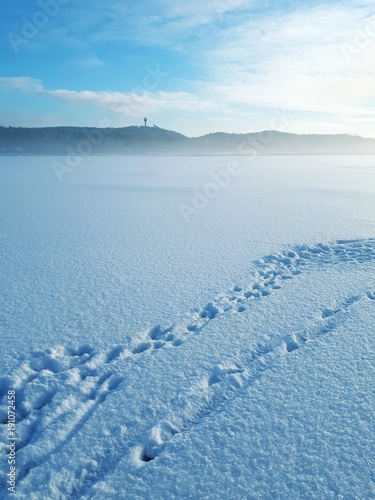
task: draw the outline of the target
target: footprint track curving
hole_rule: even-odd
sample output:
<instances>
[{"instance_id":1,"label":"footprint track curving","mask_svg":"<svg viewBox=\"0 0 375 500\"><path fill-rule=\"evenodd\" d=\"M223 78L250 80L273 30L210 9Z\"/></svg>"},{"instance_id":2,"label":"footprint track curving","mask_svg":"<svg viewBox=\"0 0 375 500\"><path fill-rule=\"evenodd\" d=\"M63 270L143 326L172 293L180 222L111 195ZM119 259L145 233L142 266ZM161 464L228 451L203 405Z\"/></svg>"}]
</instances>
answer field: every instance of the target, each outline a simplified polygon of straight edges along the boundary
<instances>
[{"instance_id":1,"label":"footprint track curving","mask_svg":"<svg viewBox=\"0 0 375 500\"><path fill-rule=\"evenodd\" d=\"M236 285L227 293L223 293L202 307L195 310L181 323L166 326L156 325L138 336L138 341L129 349L124 346L118 345L105 352L99 352L86 344L74 349L59 346L47 351L33 354L30 360L25 362L14 376L0 378L0 397L4 397L9 388L15 388L17 392L19 412L19 422L26 421L30 431L24 441L23 449L39 441L44 427L54 426L70 411L73 423L53 449L46 450L39 462L23 466L23 477L34 467L43 462L59 448L65 445L91 416L95 410L123 381L110 368L111 364L123 358L136 359L141 355L155 354L161 349L179 347L192 337L200 334L210 322L225 314L236 314L245 312L253 301L262 300L271 294L275 293L309 269L320 269L345 263L353 265L375 262L375 238L364 240L340 240L331 243L312 246L298 245L278 253L268 255L254 263L255 269L250 278L247 286ZM261 346L246 359L242 358L232 360L232 366L216 367L206 381L206 386L213 394L211 402L204 407L199 414L187 419L180 425L165 424L174 428L173 432L164 432L159 444L164 443L180 432L187 430L226 401L226 395L214 395L230 380L230 394L245 384L251 383L251 373L255 366L261 373L276 353L291 354L316 337L324 335L334 329L339 317L345 317L345 313L359 297L351 297L345 303L321 310L320 323L313 336L310 331L286 336L282 346ZM61 387L70 386L79 403L78 408L74 409L71 402L63 400L59 395ZM143 462L152 461L158 454L152 457L145 452ZM375 290L365 294L369 300L375 300ZM95 482L95 478L85 486L84 491ZM33 389L38 386L37 396L33 396ZM0 410L0 422L6 423ZM55 417L49 417L53 407ZM45 380L56 380L52 384Z\"/></svg>"},{"instance_id":2,"label":"footprint track curving","mask_svg":"<svg viewBox=\"0 0 375 500\"><path fill-rule=\"evenodd\" d=\"M347 317L347 313L354 304L363 298L368 296L368 292L362 296L358 295L350 297L339 305L336 303L330 307L323 308L320 312L320 316L313 326L292 334L287 335L277 342L257 346L259 347L247 354L240 354L226 360L222 363L214 367L210 374L206 375L201 384L202 407L193 415L177 416L173 417L166 423L176 431L172 434L166 434L165 439L152 440L149 436L155 435L155 429L167 424L162 421L149 431L142 445L136 446L139 460L145 463L150 462L159 456L166 448L167 444L174 436L188 431L209 417L214 413L222 409L243 390L251 385L285 356L295 352L307 344L318 340L323 341L326 335L333 332L339 326L344 323Z\"/></svg>"},{"instance_id":3,"label":"footprint track curving","mask_svg":"<svg viewBox=\"0 0 375 500\"><path fill-rule=\"evenodd\" d=\"M182 344L192 336L200 334L209 323L224 314L233 313L242 313L246 311L248 304L255 300L260 300L278 291L290 281L301 275L305 270L317 268L321 269L325 266L339 265L345 262L351 264L361 264L375 261L375 237L364 240L340 240L330 243L320 243L314 246L298 245L279 253L270 254L255 262L255 270L251 276L249 285L245 287L236 285L227 293L222 294L201 308L196 310L187 318L185 323L175 324L167 326L155 325L146 334L147 340L143 338L138 344L133 347L133 354L139 354L156 349L175 347Z\"/></svg>"}]
</instances>

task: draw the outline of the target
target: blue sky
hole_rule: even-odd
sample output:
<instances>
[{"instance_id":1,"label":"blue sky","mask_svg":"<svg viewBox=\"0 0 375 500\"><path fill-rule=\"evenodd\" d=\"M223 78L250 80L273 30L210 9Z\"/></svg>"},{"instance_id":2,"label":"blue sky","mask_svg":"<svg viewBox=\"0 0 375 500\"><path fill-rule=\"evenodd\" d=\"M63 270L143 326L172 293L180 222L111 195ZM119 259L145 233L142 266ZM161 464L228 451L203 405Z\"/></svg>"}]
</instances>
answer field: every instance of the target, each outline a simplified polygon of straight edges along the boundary
<instances>
[{"instance_id":1,"label":"blue sky","mask_svg":"<svg viewBox=\"0 0 375 500\"><path fill-rule=\"evenodd\" d=\"M348 133L375 137L375 73L373 69L375 58L375 21L373 1L211 0L144 0L136 3L129 0L20 0L2 5L0 49L0 125L25 126L83 125L88 126L115 126L142 125L145 114L151 124L194 136L216 131L247 132L272 128L296 133ZM279 120L280 112L287 119Z\"/></svg>"}]
</instances>

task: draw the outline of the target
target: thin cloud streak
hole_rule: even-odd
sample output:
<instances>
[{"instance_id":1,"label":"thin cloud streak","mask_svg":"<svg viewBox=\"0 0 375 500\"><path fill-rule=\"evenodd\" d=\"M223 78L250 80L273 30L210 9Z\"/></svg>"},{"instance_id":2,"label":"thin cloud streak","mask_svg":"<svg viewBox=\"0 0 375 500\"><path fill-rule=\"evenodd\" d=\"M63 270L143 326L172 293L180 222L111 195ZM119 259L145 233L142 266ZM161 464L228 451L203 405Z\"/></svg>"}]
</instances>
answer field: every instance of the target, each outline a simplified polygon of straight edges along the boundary
<instances>
[{"instance_id":1,"label":"thin cloud streak","mask_svg":"<svg viewBox=\"0 0 375 500\"><path fill-rule=\"evenodd\" d=\"M125 93L110 91L95 92L90 90L76 91L64 89L46 89L40 81L29 77L0 77L0 89L7 91L18 90L27 93L43 94L69 103L75 105L81 104L102 107L113 112L120 113L125 113L130 116L137 116L141 113L146 112L168 111L172 110L177 111L208 111L216 108L215 104L208 100L204 100L186 92L170 92L158 91L154 92L146 91L142 93L131 92Z\"/></svg>"}]
</instances>

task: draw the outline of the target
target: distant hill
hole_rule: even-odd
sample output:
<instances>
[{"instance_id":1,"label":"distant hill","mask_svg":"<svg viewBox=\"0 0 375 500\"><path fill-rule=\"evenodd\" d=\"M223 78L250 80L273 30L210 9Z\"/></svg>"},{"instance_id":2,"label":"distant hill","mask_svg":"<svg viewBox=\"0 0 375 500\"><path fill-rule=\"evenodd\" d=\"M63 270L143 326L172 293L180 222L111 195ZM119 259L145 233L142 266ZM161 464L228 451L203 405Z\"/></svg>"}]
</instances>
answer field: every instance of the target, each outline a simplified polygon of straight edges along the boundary
<instances>
[{"instance_id":1,"label":"distant hill","mask_svg":"<svg viewBox=\"0 0 375 500\"><path fill-rule=\"evenodd\" d=\"M121 128L109 128L103 129L83 127L58 127L38 128L0 127L0 155L66 155L70 154L87 155L109 155L113 154L146 155L248 155L271 155L358 154L375 154L375 139L371 139L343 134L337 135L300 135L275 131L267 131L243 134L214 133L194 138L190 138L176 132L156 127L141 127L132 126Z\"/></svg>"}]
</instances>

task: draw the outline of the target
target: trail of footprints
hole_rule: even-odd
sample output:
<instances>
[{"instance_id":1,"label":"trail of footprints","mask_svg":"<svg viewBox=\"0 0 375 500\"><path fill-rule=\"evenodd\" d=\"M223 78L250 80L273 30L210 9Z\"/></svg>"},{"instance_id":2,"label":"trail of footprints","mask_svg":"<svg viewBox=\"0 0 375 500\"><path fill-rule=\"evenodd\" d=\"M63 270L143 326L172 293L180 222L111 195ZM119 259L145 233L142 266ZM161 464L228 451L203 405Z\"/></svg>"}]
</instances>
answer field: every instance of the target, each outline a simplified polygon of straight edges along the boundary
<instances>
[{"instance_id":1,"label":"trail of footprints","mask_svg":"<svg viewBox=\"0 0 375 500\"><path fill-rule=\"evenodd\" d=\"M253 300L259 300L277 291L288 281L306 269L343 263L358 264L375 261L375 238L364 240L342 240L329 244L319 244L315 246L300 245L277 254L268 255L255 263L256 269L252 276L248 287L235 286L229 293L220 295L216 299L190 314L184 323L165 327L158 325L139 335L136 344L130 349L119 345L106 352L98 352L86 345L73 350L61 346L42 352L34 353L30 360L24 362L14 375L0 379L0 424L6 424L6 395L9 388L17 390L18 466L18 482L22 480L31 469L41 464L72 438L92 415L97 407L120 385L123 379L117 374L113 364L119 359L127 358L135 360L140 355L154 354L162 348L177 348L192 336L200 334L210 321L223 314L239 314L245 311ZM348 309L357 298L353 298L338 308L327 308L322 311L322 320L315 332L305 332L285 338L281 346L261 346L247 358L240 357L215 368L206 381L206 386L212 393L210 403L203 407L201 413L176 424L162 423L150 431L151 435L147 445L140 446L140 460L144 462L151 461L162 451L166 442L175 435L191 427L195 422L219 407L227 398L224 392L217 396L215 387L222 387L229 380L229 394L251 381L255 373L265 369L274 363L274 358L297 349L309 341L332 330L336 324L338 316ZM37 462L28 460L27 448L38 447L41 436L48 445L39 453ZM375 301L375 290L366 293L367 300ZM0 425L0 433L5 434L5 425ZM48 438L54 433L53 439Z\"/></svg>"},{"instance_id":2,"label":"trail of footprints","mask_svg":"<svg viewBox=\"0 0 375 500\"><path fill-rule=\"evenodd\" d=\"M6 425L7 417L6 397L8 389L16 389L17 456L17 467L18 481L22 480L32 468L42 464L45 460L73 437L90 417L97 407L116 389L123 379L111 368L111 364L122 354L123 350L117 347L106 353L97 354L88 346L83 346L76 350L60 346L43 352L34 353L29 361L24 362L13 376L2 378L0 382L1 400L0 423ZM27 458L31 448L38 449L38 460ZM4 443L6 426L2 425L2 441ZM6 457L5 445L1 444L3 448L1 456ZM40 447L41 438L44 446Z\"/></svg>"},{"instance_id":3,"label":"trail of footprints","mask_svg":"<svg viewBox=\"0 0 375 500\"><path fill-rule=\"evenodd\" d=\"M134 450L140 462L150 462L160 455L165 449L168 443L174 436L188 431L222 408L231 400L239 395L241 391L250 386L266 371L271 368L285 356L318 339L324 340L324 336L332 332L345 321L348 312L351 306L363 298L363 296L357 295L349 298L342 304L324 308L320 311L320 318L314 325L299 332L287 335L277 342L260 345L254 351L242 353L229 358L214 368L201 382L200 387L202 403L200 409L191 415L175 415L168 421L161 421L144 436L143 443L136 446ZM375 300L375 293L367 292L365 296L371 300ZM181 398L187 400L188 396L182 394ZM193 397L197 399L196 392Z\"/></svg>"},{"instance_id":4,"label":"trail of footprints","mask_svg":"<svg viewBox=\"0 0 375 500\"><path fill-rule=\"evenodd\" d=\"M247 308L251 301L260 299L274 293L282 287L285 282L302 273L304 269L309 269L326 265L335 265L343 263L358 264L375 261L375 238L364 240L342 240L329 244L319 244L315 246L300 245L277 254L271 254L255 262L256 270L251 277L249 286L245 288L236 285L229 294L223 294L202 308L193 312L186 323L164 327L157 325L150 330L145 339L137 344L133 349L133 354L139 354L149 352L166 347L176 347L180 345L193 335L199 334L207 325L211 321L217 317L226 313L243 313Z\"/></svg>"}]
</instances>

